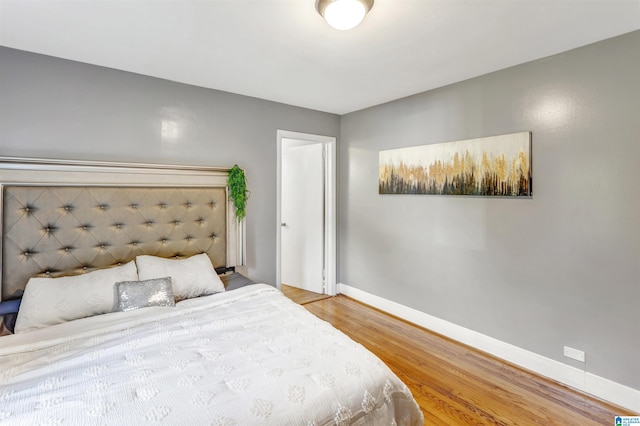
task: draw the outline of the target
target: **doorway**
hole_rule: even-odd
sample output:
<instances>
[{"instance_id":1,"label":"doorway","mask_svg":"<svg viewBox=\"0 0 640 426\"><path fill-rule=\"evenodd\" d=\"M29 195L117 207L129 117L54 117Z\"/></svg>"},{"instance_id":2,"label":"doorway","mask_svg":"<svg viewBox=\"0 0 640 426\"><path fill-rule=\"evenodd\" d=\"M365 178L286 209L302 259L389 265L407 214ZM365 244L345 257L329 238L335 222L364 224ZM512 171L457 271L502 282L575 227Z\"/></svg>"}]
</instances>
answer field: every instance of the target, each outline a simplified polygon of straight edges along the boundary
<instances>
[{"instance_id":1,"label":"doorway","mask_svg":"<svg viewBox=\"0 0 640 426\"><path fill-rule=\"evenodd\" d=\"M335 219L335 168L336 138L279 130L277 137L278 148L277 217L277 265L276 276L278 289L283 284L312 292L332 295L336 295L335 270Z\"/></svg>"}]
</instances>

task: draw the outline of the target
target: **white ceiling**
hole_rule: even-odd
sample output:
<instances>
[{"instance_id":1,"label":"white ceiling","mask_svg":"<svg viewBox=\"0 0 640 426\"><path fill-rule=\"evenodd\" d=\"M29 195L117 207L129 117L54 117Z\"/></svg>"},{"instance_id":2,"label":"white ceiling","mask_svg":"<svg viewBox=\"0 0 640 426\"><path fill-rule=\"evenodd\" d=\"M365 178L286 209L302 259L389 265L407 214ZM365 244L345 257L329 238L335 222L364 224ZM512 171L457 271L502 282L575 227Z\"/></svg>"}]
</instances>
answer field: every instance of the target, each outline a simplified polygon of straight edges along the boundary
<instances>
[{"instance_id":1,"label":"white ceiling","mask_svg":"<svg viewBox=\"0 0 640 426\"><path fill-rule=\"evenodd\" d=\"M338 114L343 114L466 79L640 29L640 0L377 0L362 24L354 30L343 32L331 29L315 11L315 0L107 0L0 0L0 45L255 97Z\"/></svg>"}]
</instances>

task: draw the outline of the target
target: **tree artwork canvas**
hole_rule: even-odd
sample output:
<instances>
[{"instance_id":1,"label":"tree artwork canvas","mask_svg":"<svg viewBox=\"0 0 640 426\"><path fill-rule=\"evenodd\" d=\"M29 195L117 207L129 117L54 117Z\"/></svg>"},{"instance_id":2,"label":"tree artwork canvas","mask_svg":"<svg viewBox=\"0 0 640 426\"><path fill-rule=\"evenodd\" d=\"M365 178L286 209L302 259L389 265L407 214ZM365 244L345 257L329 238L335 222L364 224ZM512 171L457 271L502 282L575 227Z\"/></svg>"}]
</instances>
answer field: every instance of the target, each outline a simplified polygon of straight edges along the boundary
<instances>
[{"instance_id":1,"label":"tree artwork canvas","mask_svg":"<svg viewBox=\"0 0 640 426\"><path fill-rule=\"evenodd\" d=\"M514 197L531 197L531 132L521 132L512 134L380 151L379 156L379 194L423 194Z\"/></svg>"}]
</instances>

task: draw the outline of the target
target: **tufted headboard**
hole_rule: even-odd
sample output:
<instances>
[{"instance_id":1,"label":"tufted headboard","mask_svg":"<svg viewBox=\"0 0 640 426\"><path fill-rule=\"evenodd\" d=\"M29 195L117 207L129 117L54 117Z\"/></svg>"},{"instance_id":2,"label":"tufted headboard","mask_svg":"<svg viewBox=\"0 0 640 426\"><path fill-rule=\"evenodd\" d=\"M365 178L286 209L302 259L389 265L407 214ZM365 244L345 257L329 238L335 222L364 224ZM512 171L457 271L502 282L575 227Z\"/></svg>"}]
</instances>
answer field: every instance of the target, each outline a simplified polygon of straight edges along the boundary
<instances>
[{"instance_id":1,"label":"tufted headboard","mask_svg":"<svg viewBox=\"0 0 640 426\"><path fill-rule=\"evenodd\" d=\"M207 253L215 267L236 266L237 262L237 229L227 206L226 171L217 169L131 164L90 163L74 164L53 161L0 158L2 230L1 279L1 301L21 296L29 278L35 276L51 277L78 274L127 262L142 254L173 258L185 257L200 253ZM77 184L79 175L85 183Z\"/></svg>"}]
</instances>

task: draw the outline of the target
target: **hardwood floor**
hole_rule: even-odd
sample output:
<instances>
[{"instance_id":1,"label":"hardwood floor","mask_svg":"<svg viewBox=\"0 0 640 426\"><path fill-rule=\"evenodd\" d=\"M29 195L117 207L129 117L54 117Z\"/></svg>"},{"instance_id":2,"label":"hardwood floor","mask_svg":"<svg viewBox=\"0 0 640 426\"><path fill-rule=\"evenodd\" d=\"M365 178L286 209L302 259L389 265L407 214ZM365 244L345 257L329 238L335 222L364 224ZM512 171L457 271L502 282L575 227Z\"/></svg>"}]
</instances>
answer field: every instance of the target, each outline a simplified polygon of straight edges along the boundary
<instances>
[{"instance_id":1,"label":"hardwood floor","mask_svg":"<svg viewBox=\"0 0 640 426\"><path fill-rule=\"evenodd\" d=\"M331 297L325 294L321 294L308 291L294 287L283 284L281 286L281 290L284 294L295 302L302 305Z\"/></svg>"},{"instance_id":2,"label":"hardwood floor","mask_svg":"<svg viewBox=\"0 0 640 426\"><path fill-rule=\"evenodd\" d=\"M635 415L629 411L609 404L517 367L491 356L396 318L344 296L340 295L304 303L305 308L322 319L326 320L377 355L408 385L421 408L425 418L425 424L449 426L468 425L569 425L591 426L614 425L614 415Z\"/></svg>"}]
</instances>

